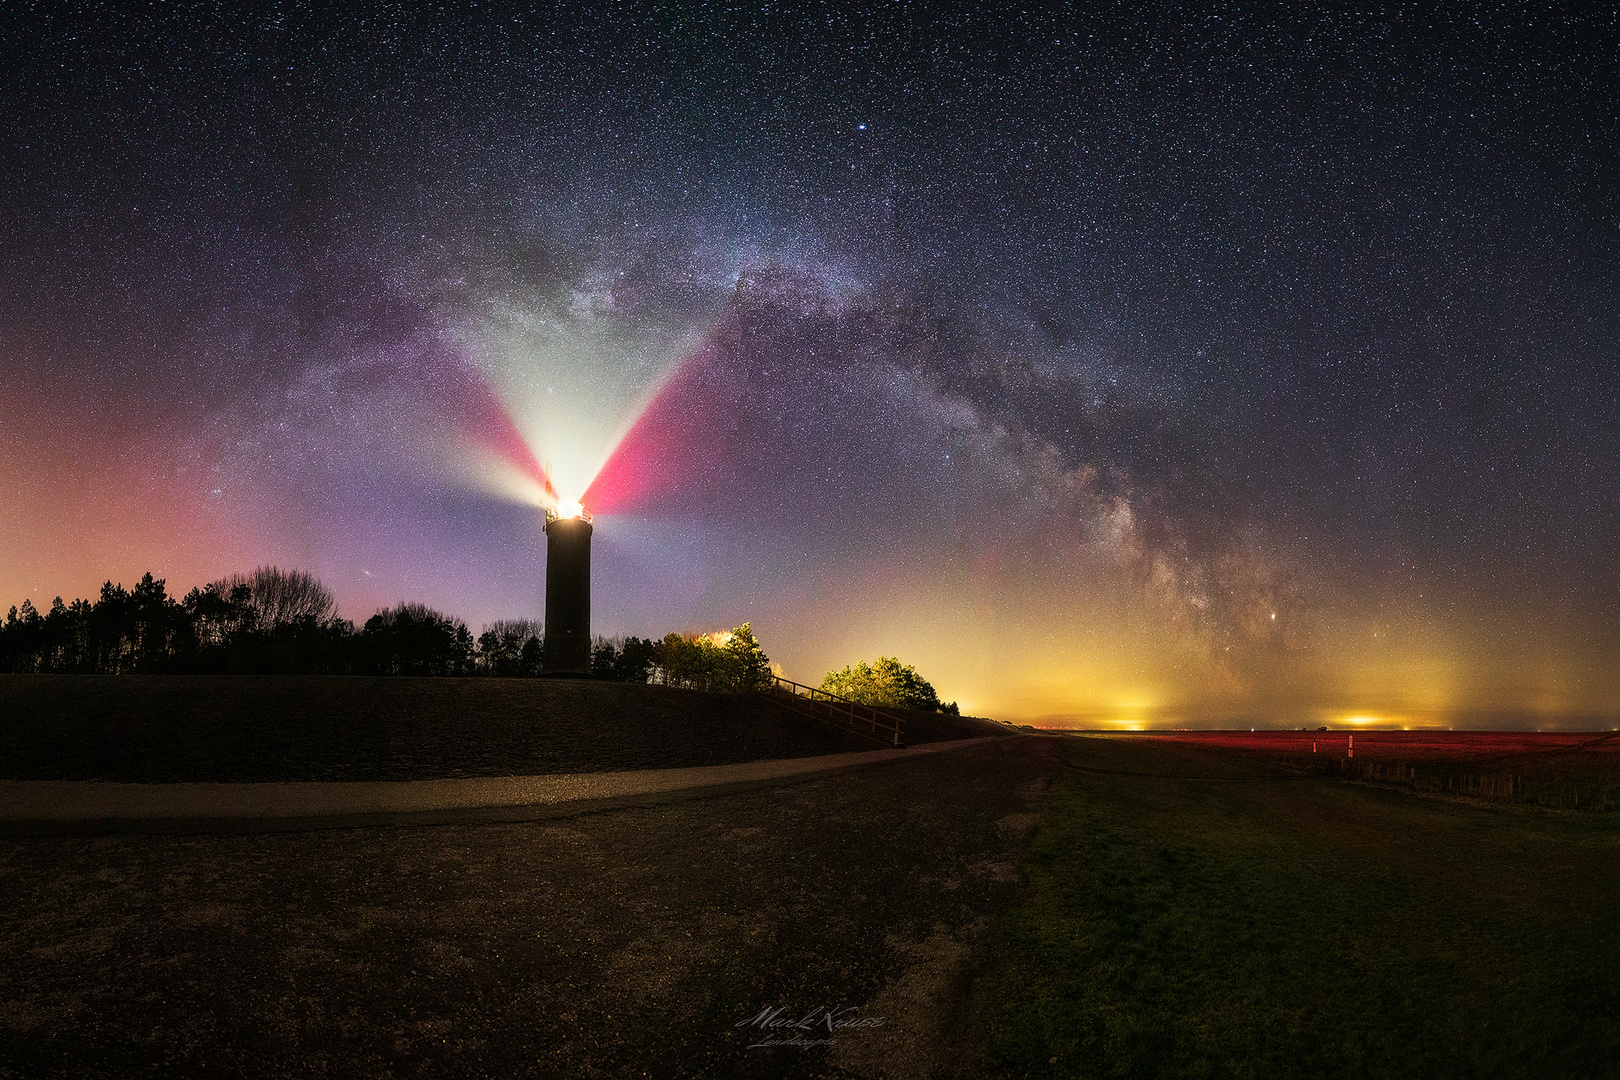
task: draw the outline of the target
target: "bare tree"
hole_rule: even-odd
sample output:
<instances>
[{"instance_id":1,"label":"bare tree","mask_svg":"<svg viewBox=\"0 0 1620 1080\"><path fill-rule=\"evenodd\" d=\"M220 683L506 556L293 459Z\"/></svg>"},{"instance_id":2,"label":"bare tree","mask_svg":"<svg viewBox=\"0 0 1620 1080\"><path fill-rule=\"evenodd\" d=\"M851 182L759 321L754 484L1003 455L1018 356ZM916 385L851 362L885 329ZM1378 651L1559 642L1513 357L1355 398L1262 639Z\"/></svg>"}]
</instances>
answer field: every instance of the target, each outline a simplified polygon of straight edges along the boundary
<instances>
[{"instance_id":1,"label":"bare tree","mask_svg":"<svg viewBox=\"0 0 1620 1080\"><path fill-rule=\"evenodd\" d=\"M237 574L214 584L218 592L228 596L238 587L247 586L250 596L250 604L256 613L258 628L266 630L282 625L295 625L307 620L319 623L328 623L337 616L337 603L331 591L313 575L300 570L285 570L272 566L258 567L250 575Z\"/></svg>"}]
</instances>

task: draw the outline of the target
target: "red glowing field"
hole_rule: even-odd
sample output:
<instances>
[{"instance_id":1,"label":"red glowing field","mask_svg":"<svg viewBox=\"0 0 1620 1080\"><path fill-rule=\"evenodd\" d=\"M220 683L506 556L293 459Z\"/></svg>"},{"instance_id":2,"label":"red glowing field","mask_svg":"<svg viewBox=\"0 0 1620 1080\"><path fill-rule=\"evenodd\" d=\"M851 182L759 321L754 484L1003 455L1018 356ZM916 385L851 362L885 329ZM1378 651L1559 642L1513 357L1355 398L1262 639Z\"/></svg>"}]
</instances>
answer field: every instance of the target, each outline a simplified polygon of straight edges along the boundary
<instances>
[{"instance_id":1,"label":"red glowing field","mask_svg":"<svg viewBox=\"0 0 1620 1080\"><path fill-rule=\"evenodd\" d=\"M1243 732L1156 732L1131 737L1314 773L1335 775L1416 789L1564 809L1608 809L1620 807L1620 733L1454 732L1417 731Z\"/></svg>"},{"instance_id":2,"label":"red glowing field","mask_svg":"<svg viewBox=\"0 0 1620 1080\"><path fill-rule=\"evenodd\" d=\"M1528 764L1532 762L1576 758L1591 761L1603 760L1620 767L1620 733L1460 732L1438 731L1347 731L1326 732L1290 731L1234 732L1230 731L1153 733L1139 737L1254 757L1291 759L1314 754L1414 763L1422 761L1475 765L1505 761Z\"/></svg>"}]
</instances>

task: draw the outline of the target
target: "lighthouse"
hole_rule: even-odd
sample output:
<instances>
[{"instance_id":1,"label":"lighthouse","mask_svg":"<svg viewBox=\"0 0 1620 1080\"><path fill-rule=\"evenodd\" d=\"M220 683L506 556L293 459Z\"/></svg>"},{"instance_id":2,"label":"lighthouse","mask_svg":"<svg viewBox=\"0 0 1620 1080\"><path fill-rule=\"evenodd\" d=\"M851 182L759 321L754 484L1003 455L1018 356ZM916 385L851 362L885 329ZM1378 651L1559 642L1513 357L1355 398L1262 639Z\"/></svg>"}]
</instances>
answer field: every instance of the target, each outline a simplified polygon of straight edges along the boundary
<instances>
[{"instance_id":1,"label":"lighthouse","mask_svg":"<svg viewBox=\"0 0 1620 1080\"><path fill-rule=\"evenodd\" d=\"M578 502L564 502L553 512L547 512L547 552L543 669L545 675L588 675L590 666L590 545L593 528L590 517Z\"/></svg>"}]
</instances>

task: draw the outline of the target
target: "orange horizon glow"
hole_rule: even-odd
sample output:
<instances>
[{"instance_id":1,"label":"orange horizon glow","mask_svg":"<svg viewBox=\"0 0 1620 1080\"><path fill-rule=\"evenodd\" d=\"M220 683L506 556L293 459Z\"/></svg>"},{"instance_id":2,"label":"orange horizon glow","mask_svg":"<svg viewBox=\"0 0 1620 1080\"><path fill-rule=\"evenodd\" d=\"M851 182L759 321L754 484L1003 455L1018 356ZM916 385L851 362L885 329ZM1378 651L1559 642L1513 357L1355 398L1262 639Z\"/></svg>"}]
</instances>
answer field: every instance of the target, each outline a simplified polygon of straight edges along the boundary
<instances>
[{"instance_id":1,"label":"orange horizon glow","mask_svg":"<svg viewBox=\"0 0 1620 1080\"><path fill-rule=\"evenodd\" d=\"M1298 652L1233 659L1222 643L1168 621L1141 593L1101 568L1086 588L1063 592L996 579L971 562L954 564L931 552L918 552L913 567L874 562L869 571L818 581L811 599L793 616L789 648L779 646L783 633L764 618L756 621L768 651L804 682L862 659L895 654L932 682L943 701L956 700L965 713L1055 729L1119 730L1230 729L1442 730L1446 728L1608 730L1620 720L1620 668L1604 661L1604 644L1575 629L1514 636L1457 602L1453 618L1441 623L1422 609L1394 610L1378 622L1376 637L1347 600L1341 619L1327 621Z\"/></svg>"}]
</instances>

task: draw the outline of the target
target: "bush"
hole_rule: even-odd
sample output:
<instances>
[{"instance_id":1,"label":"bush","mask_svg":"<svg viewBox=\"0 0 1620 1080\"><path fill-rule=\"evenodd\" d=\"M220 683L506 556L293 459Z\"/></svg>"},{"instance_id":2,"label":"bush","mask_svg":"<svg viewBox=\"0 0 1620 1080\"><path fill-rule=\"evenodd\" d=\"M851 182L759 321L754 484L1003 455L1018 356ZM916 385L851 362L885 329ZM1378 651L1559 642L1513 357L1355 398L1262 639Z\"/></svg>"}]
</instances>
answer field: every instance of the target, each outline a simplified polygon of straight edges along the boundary
<instances>
[{"instance_id":1,"label":"bush","mask_svg":"<svg viewBox=\"0 0 1620 1080\"><path fill-rule=\"evenodd\" d=\"M953 712L956 705L943 706L933 686L910 665L903 665L894 657L881 657L872 664L862 661L853 666L826 675L819 689L866 705Z\"/></svg>"}]
</instances>

